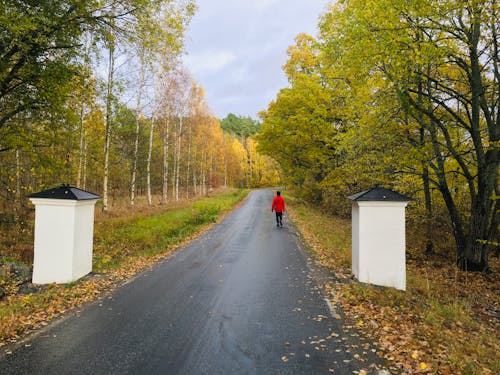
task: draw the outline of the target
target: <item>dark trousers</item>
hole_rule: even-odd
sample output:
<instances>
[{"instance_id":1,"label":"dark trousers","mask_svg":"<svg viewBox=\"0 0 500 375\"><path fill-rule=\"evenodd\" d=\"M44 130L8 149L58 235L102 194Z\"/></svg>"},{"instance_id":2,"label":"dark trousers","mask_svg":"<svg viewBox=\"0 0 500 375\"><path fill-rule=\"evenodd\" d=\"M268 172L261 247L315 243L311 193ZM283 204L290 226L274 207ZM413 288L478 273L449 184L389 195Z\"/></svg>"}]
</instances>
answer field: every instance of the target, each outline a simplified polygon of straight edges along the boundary
<instances>
[{"instance_id":1,"label":"dark trousers","mask_svg":"<svg viewBox=\"0 0 500 375\"><path fill-rule=\"evenodd\" d=\"M276 212L276 220L277 224L282 224L282 219L283 213L281 212Z\"/></svg>"}]
</instances>

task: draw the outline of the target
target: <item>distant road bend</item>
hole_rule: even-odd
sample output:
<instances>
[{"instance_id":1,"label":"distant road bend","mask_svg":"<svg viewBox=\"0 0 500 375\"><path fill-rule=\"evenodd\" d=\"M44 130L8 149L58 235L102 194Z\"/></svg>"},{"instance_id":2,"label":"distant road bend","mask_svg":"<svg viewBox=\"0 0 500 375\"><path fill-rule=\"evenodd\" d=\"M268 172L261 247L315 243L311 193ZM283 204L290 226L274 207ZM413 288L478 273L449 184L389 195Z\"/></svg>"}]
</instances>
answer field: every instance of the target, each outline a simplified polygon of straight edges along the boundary
<instances>
[{"instance_id":1,"label":"distant road bend","mask_svg":"<svg viewBox=\"0 0 500 375\"><path fill-rule=\"evenodd\" d=\"M367 358L371 355L366 342L354 335L348 335L340 320L333 318L311 275L296 235L289 222L285 221L284 228L277 228L270 209L273 196L272 190L253 191L242 205L218 224L187 246L116 290L102 301L94 303L45 329L12 353L0 359L0 374L41 374L46 375L85 374L301 374L352 374L355 369L368 368L370 360L360 361L355 352Z\"/></svg>"}]
</instances>

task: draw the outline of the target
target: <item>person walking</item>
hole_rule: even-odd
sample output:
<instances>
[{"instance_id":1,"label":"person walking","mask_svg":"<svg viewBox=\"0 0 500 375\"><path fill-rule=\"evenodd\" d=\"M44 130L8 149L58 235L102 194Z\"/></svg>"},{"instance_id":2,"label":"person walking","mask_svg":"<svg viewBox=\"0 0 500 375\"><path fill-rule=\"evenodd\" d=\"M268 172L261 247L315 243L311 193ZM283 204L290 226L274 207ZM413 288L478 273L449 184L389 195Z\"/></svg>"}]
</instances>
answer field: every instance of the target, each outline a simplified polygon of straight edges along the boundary
<instances>
[{"instance_id":1,"label":"person walking","mask_svg":"<svg viewBox=\"0 0 500 375\"><path fill-rule=\"evenodd\" d=\"M277 191L276 195L273 200L272 205L272 212L275 211L276 215L277 226L279 227L283 227L282 219L283 217L283 213L285 210L285 203L283 198L281 195L280 191Z\"/></svg>"}]
</instances>

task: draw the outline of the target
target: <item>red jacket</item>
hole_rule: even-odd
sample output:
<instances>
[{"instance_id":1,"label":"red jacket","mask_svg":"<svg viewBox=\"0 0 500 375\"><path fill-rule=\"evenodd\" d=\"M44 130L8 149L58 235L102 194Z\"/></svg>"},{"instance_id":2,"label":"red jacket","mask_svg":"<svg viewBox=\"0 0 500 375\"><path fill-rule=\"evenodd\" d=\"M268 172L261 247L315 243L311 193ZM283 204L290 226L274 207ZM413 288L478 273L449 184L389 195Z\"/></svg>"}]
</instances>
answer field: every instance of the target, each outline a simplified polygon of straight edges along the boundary
<instances>
[{"instance_id":1,"label":"red jacket","mask_svg":"<svg viewBox=\"0 0 500 375\"><path fill-rule=\"evenodd\" d=\"M285 203L283 197L279 196L275 196L272 203L272 211L280 212L284 212L285 210Z\"/></svg>"}]
</instances>

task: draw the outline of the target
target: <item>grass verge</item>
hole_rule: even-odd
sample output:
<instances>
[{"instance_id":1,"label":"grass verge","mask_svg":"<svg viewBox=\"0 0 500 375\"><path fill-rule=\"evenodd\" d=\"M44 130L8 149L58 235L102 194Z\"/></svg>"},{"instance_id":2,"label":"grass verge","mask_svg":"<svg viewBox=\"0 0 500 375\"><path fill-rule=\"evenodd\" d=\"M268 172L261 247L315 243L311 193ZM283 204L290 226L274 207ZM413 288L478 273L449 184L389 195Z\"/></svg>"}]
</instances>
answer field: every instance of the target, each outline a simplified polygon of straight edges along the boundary
<instances>
[{"instance_id":1,"label":"grass verge","mask_svg":"<svg viewBox=\"0 0 500 375\"><path fill-rule=\"evenodd\" d=\"M332 271L335 275L326 287L329 297L333 303L341 307L348 321L375 342L379 348L378 355L388 360L394 372L406 374L426 373L439 374L489 374L500 373L498 332L499 324L498 308L500 283L498 278L499 264L498 258L491 259L493 275L460 272L452 263L437 257L422 257L422 251L407 244L407 292L359 283L351 277L351 221L329 215L316 208L302 204L291 196L287 196L287 210L318 263ZM420 235L409 228L408 239Z\"/></svg>"},{"instance_id":2,"label":"grass verge","mask_svg":"<svg viewBox=\"0 0 500 375\"><path fill-rule=\"evenodd\" d=\"M128 214L117 217L99 217L95 224L94 244L93 273L73 283L64 285L50 284L39 289L34 293L9 295L0 301L0 348L8 343L16 342L24 335L42 326L47 325L49 321L60 316L67 311L81 306L85 303L102 297L103 293L112 289L127 279L149 267L168 254L178 246L194 237L225 214L248 194L248 190L230 190L211 197L189 202L174 208L167 208L160 213L156 208L151 215L146 209L139 212L128 210ZM10 355L10 350L6 346L2 354Z\"/></svg>"}]
</instances>

